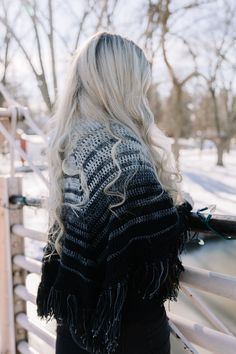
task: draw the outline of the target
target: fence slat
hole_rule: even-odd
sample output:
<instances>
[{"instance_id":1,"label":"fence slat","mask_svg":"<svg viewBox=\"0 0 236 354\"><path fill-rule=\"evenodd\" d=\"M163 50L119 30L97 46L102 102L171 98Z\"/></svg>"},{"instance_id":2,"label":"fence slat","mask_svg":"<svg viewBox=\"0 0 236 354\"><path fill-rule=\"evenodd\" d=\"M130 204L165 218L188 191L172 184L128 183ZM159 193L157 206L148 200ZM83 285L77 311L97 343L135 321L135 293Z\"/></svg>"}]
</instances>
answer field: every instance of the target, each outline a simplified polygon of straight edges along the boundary
<instances>
[{"instance_id":1,"label":"fence slat","mask_svg":"<svg viewBox=\"0 0 236 354\"><path fill-rule=\"evenodd\" d=\"M22 268L30 272L40 274L41 272L41 262L26 256L22 255L17 255L13 257L13 263Z\"/></svg>"},{"instance_id":2,"label":"fence slat","mask_svg":"<svg viewBox=\"0 0 236 354\"><path fill-rule=\"evenodd\" d=\"M185 266L185 272L182 273L180 279L182 283L187 285L207 292L225 297L229 299L236 300L236 277L231 276L216 272L206 270L199 268L189 266Z\"/></svg>"},{"instance_id":3,"label":"fence slat","mask_svg":"<svg viewBox=\"0 0 236 354\"><path fill-rule=\"evenodd\" d=\"M10 228L10 220L9 211L5 208L1 207L0 210L0 277L0 348L0 353L8 353L15 354L15 336L14 313L13 284L11 256L12 251L11 248L12 247L9 226ZM0 193L2 205L8 205L8 180L0 177Z\"/></svg>"},{"instance_id":4,"label":"fence slat","mask_svg":"<svg viewBox=\"0 0 236 354\"><path fill-rule=\"evenodd\" d=\"M193 321L187 319L167 311L167 315L190 342L194 343L207 350L215 354L220 354L224 353L231 354L236 354L236 337L231 336L227 334L224 334L218 331L202 325Z\"/></svg>"},{"instance_id":5,"label":"fence slat","mask_svg":"<svg viewBox=\"0 0 236 354\"><path fill-rule=\"evenodd\" d=\"M34 304L36 304L36 296L30 292L29 291L24 285L17 285L14 289L14 291L19 297L25 301L29 301Z\"/></svg>"},{"instance_id":6,"label":"fence slat","mask_svg":"<svg viewBox=\"0 0 236 354\"><path fill-rule=\"evenodd\" d=\"M23 341L21 341L17 346L17 350L22 354L41 354L35 350L36 349L31 348L27 342Z\"/></svg>"},{"instance_id":7,"label":"fence slat","mask_svg":"<svg viewBox=\"0 0 236 354\"><path fill-rule=\"evenodd\" d=\"M30 322L26 314L24 313L19 313L16 317L16 319L17 323L23 327L23 328L39 337L41 339L46 343L53 348L55 348L55 346L56 336L49 332L44 329L41 328L34 324L35 323Z\"/></svg>"},{"instance_id":8,"label":"fence slat","mask_svg":"<svg viewBox=\"0 0 236 354\"><path fill-rule=\"evenodd\" d=\"M39 241L46 242L46 237L45 233L37 231L32 229L26 228L21 224L13 224L11 228L13 233L17 236L30 238L31 239Z\"/></svg>"},{"instance_id":9,"label":"fence slat","mask_svg":"<svg viewBox=\"0 0 236 354\"><path fill-rule=\"evenodd\" d=\"M23 221L23 210L18 208L13 207L10 201L10 194L12 193L18 195L22 195L22 177L0 177L0 194L1 198L0 219L0 273L0 315L0 330L1 334L0 339L0 352L15 354L16 350L16 342L24 340L27 341L27 332L14 321L15 320L14 315L19 312L26 312L26 306L25 301L17 297L17 296L13 291L13 287L19 284L24 284L27 272L20 267L12 263L12 258L17 254L24 253L24 240L11 233L11 223L21 224Z\"/></svg>"},{"instance_id":10,"label":"fence slat","mask_svg":"<svg viewBox=\"0 0 236 354\"><path fill-rule=\"evenodd\" d=\"M0 117L1 117L5 118L9 120L9 119L11 116L11 110L7 108L0 108Z\"/></svg>"},{"instance_id":11,"label":"fence slat","mask_svg":"<svg viewBox=\"0 0 236 354\"><path fill-rule=\"evenodd\" d=\"M220 319L216 316L208 306L191 288L181 285L181 289L182 291L191 302L194 305L199 309L204 316L205 317L211 322L216 329L220 331L229 335L233 335Z\"/></svg>"}]
</instances>

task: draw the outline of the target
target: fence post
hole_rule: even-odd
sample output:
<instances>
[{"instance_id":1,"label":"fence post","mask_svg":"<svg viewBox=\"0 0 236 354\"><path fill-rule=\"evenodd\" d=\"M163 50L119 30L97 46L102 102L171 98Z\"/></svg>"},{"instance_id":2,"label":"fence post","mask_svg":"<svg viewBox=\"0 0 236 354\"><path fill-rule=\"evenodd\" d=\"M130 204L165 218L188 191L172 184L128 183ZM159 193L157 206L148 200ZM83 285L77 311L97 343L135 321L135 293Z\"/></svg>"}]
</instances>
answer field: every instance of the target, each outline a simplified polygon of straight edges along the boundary
<instances>
[{"instance_id":1,"label":"fence post","mask_svg":"<svg viewBox=\"0 0 236 354\"><path fill-rule=\"evenodd\" d=\"M23 223L23 209L9 203L10 194L22 194L22 177L0 177L0 259L0 332L1 334L0 349L1 354L16 354L16 343L21 340L27 340L27 332L18 325L15 320L15 315L20 312L26 312L26 305L24 301L14 293L14 286L20 284L24 284L27 273L26 271L13 264L12 259L15 254L24 254L24 239L16 236L11 233L11 225L16 223L21 224Z\"/></svg>"}]
</instances>

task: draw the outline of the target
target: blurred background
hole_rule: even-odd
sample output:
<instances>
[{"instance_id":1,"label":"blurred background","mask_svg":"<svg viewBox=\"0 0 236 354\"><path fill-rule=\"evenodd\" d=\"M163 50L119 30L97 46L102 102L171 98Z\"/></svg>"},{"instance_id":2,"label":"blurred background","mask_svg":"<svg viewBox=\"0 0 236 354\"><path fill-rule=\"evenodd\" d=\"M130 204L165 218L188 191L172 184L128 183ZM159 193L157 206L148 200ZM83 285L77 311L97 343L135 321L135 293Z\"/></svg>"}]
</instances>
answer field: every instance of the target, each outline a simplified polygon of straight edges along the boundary
<instances>
[{"instance_id":1,"label":"blurred background","mask_svg":"<svg viewBox=\"0 0 236 354\"><path fill-rule=\"evenodd\" d=\"M157 124L173 141L173 150L183 174L183 189L193 197L195 210L211 205L215 205L215 213L236 218L236 40L236 0L87 0L0 0L0 107L10 107L15 103L28 108L33 121L45 133L45 124L52 113L57 94L64 85L66 72L73 51L90 36L99 30L109 30L121 34L134 41L145 51L152 68L152 84L148 93L151 107ZM235 266L236 244L235 240L225 240L215 234L210 237L203 236L204 241L190 247L182 257L185 264L236 276ZM44 177L48 177L45 156L45 143L23 119L17 126L16 144L25 149L34 163L41 171ZM41 179L27 165L27 161L16 152L14 157L16 173L23 177L23 195L37 198L47 197L48 191ZM236 335L235 302L204 293L202 297L235 336ZM211 323L196 309L188 301L182 292L178 302L170 305L173 312L213 328ZM24 212L24 225L41 231L46 230L47 224L47 216L45 210L28 207ZM10 144L0 132L0 176L9 174L11 167ZM41 260L43 243L25 239L25 254ZM42 348L43 342L33 335L30 338L37 353L46 353ZM172 353L177 354L185 352L178 340L172 338ZM34 292L37 287L37 275L29 274L27 279ZM34 305L28 303L28 314L36 321ZM2 123L9 132L11 127L5 119ZM200 354L211 353L202 348L198 348Z\"/></svg>"}]
</instances>

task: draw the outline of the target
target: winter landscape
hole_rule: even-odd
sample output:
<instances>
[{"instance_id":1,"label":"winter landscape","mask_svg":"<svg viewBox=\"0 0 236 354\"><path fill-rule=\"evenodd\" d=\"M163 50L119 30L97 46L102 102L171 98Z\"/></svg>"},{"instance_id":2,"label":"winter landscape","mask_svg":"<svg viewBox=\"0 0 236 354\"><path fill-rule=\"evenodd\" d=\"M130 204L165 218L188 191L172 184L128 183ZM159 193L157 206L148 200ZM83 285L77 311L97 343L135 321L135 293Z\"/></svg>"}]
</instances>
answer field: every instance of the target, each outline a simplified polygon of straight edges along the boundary
<instances>
[{"instance_id":1,"label":"winter landscape","mask_svg":"<svg viewBox=\"0 0 236 354\"><path fill-rule=\"evenodd\" d=\"M36 314L35 297L27 293L27 289L36 296L40 275L28 270L25 289L24 267L27 262L21 247L23 241L26 256L30 262L41 261L44 242L34 240L29 229L41 231L46 241L48 217L46 209L33 206L24 206L20 230L27 235L15 235L10 226L16 215L7 211L2 202L8 195L5 190L5 182L10 175L22 177L22 195L27 198L48 198L48 165L46 158L50 118L55 114L58 133L54 142L56 147L62 136L70 139L70 130L80 117L112 117L121 121L127 119L145 134L148 122L154 122L167 136L183 176L182 191L189 193L194 202L193 212L206 208L205 214L230 216L233 226L236 222L236 51L236 0L61 0L0 0L0 175L2 183L0 187L0 305L0 354L54 354L56 321L41 322ZM236 279L236 239L225 239L219 235L202 234L197 241L188 245L182 255L183 265L221 273L231 292L228 299L195 289L193 296L187 297L184 288L180 291L177 302L166 302L166 309L171 313L181 316L185 321L197 322L190 334L187 330L186 336L192 344L201 341L201 347L194 344L194 354L211 354L205 348L216 354L236 354L236 303L235 299ZM191 353L172 334L171 339L171 354ZM216 330L217 319L209 321L209 308L222 323L218 327L222 333L215 332L215 341L200 325ZM83 54L86 48L85 42L93 44L94 55ZM192 302L205 302L204 315ZM95 35L103 49L100 53L91 38ZM17 265L13 254L20 254L22 263ZM23 322L17 324L18 312L22 315ZM207 279L215 280L211 272ZM16 295L20 288L24 296ZM114 47L110 50L109 44L111 39ZM72 57L79 61L72 65ZM27 313L25 313L25 301L27 301ZM43 327L47 333L40 331Z\"/></svg>"}]
</instances>

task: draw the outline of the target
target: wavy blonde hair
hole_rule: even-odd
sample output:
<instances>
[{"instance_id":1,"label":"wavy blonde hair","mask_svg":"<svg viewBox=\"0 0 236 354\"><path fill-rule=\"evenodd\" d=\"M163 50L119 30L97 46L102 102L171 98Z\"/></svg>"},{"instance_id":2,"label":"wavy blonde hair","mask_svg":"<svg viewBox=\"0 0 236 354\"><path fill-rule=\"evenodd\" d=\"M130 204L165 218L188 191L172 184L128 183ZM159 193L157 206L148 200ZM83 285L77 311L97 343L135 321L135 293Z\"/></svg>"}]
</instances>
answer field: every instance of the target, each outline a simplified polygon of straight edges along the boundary
<instances>
[{"instance_id":1,"label":"wavy blonde hair","mask_svg":"<svg viewBox=\"0 0 236 354\"><path fill-rule=\"evenodd\" d=\"M65 158L70 150L75 126L79 126L80 119L93 119L104 124L112 136L114 136L109 122L114 121L122 123L132 129L141 140L149 153L157 177L164 189L169 191L175 205L182 202L180 184L182 177L176 165L171 148L171 141L157 126L154 121L154 115L150 109L147 97L147 92L151 83L151 70L150 65L142 49L132 41L120 35L101 31L89 38L80 48L76 50L73 56L62 94L58 97L53 116L49 119L50 138L47 152L50 184L49 189L48 207L49 217L49 241L50 254L56 252L61 255L62 239L64 228L60 215L63 198L62 185L62 177ZM86 181L86 177L83 171L75 171L71 174L80 173L82 187L86 193L88 202L89 196ZM70 205L75 209L85 205L84 200L82 204ZM112 151L112 158L116 162L114 145ZM104 189L104 194L110 186L119 176ZM121 204L125 201L125 196L123 196Z\"/></svg>"}]
</instances>

